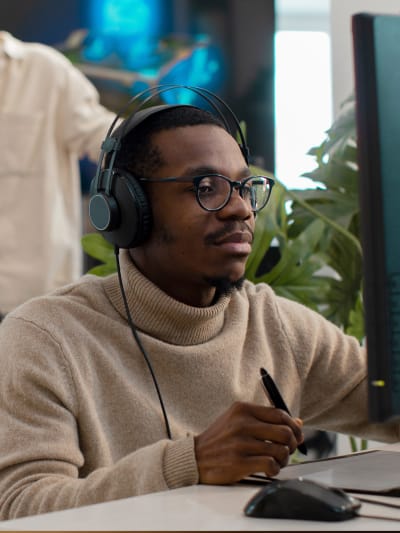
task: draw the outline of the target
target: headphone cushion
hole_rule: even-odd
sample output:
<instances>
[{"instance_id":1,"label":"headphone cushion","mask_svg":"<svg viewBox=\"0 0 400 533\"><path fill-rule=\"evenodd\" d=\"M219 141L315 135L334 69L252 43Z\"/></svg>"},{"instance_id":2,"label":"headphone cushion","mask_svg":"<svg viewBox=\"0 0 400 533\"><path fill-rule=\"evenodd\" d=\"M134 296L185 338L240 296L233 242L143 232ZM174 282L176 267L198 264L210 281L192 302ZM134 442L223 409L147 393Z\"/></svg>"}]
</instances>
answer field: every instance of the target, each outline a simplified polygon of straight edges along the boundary
<instances>
[{"instance_id":1,"label":"headphone cushion","mask_svg":"<svg viewBox=\"0 0 400 533\"><path fill-rule=\"evenodd\" d=\"M132 248L140 245L149 237L151 229L152 218L151 209L146 195L142 187L136 178L126 171L115 170L113 178L112 195L118 204L120 225L112 231L104 231L103 236L110 242L120 248Z\"/></svg>"}]
</instances>

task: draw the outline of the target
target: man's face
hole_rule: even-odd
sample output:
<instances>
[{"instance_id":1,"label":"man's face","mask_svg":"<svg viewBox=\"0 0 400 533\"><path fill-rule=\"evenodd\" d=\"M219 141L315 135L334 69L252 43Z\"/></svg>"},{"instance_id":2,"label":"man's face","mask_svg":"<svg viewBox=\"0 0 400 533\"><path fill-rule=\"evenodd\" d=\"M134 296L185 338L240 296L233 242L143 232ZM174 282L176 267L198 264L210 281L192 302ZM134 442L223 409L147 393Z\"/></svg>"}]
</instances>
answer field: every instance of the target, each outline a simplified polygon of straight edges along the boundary
<instances>
[{"instance_id":1,"label":"man's face","mask_svg":"<svg viewBox=\"0 0 400 533\"><path fill-rule=\"evenodd\" d=\"M233 191L230 201L221 211L207 212L198 204L193 184L189 182L168 182L164 183L147 183L146 187L153 214L153 228L149 240L141 247L131 250L131 254L138 266L144 274L172 297L192 305L210 305L215 292L212 280L221 279L230 283L236 282L244 276L246 259L250 253L254 227L254 216L248 204L240 196L237 190ZM158 133L153 138L153 144L158 147L164 163L151 178L194 176L209 173L218 173L238 182L251 174L236 141L222 128L212 125L199 125L178 128Z\"/></svg>"}]
</instances>

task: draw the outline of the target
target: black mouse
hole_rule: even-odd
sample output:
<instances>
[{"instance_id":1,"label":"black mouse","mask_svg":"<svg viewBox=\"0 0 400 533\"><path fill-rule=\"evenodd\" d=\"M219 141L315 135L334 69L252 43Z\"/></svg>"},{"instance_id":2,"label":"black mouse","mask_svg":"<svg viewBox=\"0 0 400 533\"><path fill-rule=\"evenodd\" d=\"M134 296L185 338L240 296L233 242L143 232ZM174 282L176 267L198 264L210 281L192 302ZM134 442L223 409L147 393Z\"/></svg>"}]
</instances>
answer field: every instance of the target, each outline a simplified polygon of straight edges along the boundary
<instances>
[{"instance_id":1,"label":"black mouse","mask_svg":"<svg viewBox=\"0 0 400 533\"><path fill-rule=\"evenodd\" d=\"M357 516L357 511L361 506L361 502L347 494L342 490L328 487L310 480L300 478L288 480L273 480L254 495L245 506L244 512L246 516L262 518L273 518L298 519L324 521L337 521L346 520Z\"/></svg>"}]
</instances>

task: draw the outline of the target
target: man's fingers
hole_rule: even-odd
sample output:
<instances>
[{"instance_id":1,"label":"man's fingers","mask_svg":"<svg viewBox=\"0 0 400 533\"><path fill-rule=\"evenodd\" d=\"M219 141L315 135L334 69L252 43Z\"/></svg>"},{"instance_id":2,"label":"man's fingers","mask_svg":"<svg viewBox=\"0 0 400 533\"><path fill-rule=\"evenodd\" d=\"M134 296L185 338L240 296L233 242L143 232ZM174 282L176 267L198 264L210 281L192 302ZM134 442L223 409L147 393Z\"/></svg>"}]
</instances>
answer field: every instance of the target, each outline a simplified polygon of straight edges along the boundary
<instances>
[{"instance_id":1,"label":"man's fingers","mask_svg":"<svg viewBox=\"0 0 400 533\"><path fill-rule=\"evenodd\" d=\"M297 418L293 418L287 413L283 410L265 406L255 405L254 408L254 415L258 420L267 424L272 424L278 427L278 426L289 427L291 430L296 440L296 444L294 448L301 442L304 440L301 428L302 428L303 424L302 420Z\"/></svg>"},{"instance_id":2,"label":"man's fingers","mask_svg":"<svg viewBox=\"0 0 400 533\"><path fill-rule=\"evenodd\" d=\"M296 437L291 427L287 425L270 424L270 423L256 421L248 426L248 431L252 436L252 437L261 441L267 441L276 443L287 447L292 454L300 442Z\"/></svg>"},{"instance_id":3,"label":"man's fingers","mask_svg":"<svg viewBox=\"0 0 400 533\"><path fill-rule=\"evenodd\" d=\"M281 469L288 464L289 458L289 449L285 446L275 444L270 442L254 441L246 448L245 454L241 447L236 447L235 449L225 450L225 453L217 453L207 461L207 468L202 468L203 464L199 464L200 478L201 483L212 484L219 484L234 483L247 476L257 472L262 472L271 477L278 475Z\"/></svg>"},{"instance_id":4,"label":"man's fingers","mask_svg":"<svg viewBox=\"0 0 400 533\"><path fill-rule=\"evenodd\" d=\"M261 457L270 456L274 458L281 467L286 466L289 462L291 450L286 444L278 444L274 442L254 439L249 439L241 442L237 447L235 451L238 457L257 456Z\"/></svg>"},{"instance_id":5,"label":"man's fingers","mask_svg":"<svg viewBox=\"0 0 400 533\"><path fill-rule=\"evenodd\" d=\"M279 473L280 469L288 464L290 455L303 440L303 436L300 423L284 411L275 408L243 402L236 402L216 420L203 432L195 437L195 450L200 482L222 484L235 482L255 472L264 472L269 476L275 476Z\"/></svg>"}]
</instances>

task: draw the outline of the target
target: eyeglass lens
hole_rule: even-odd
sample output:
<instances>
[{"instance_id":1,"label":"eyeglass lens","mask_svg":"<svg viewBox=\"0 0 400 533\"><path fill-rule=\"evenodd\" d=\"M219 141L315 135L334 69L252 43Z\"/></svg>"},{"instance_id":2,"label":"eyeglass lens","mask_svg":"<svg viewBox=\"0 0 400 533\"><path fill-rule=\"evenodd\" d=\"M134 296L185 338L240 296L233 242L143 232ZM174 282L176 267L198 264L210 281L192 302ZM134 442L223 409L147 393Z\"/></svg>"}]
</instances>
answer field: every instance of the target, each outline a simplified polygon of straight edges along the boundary
<instances>
[{"instance_id":1,"label":"eyeglass lens","mask_svg":"<svg viewBox=\"0 0 400 533\"><path fill-rule=\"evenodd\" d=\"M212 175L203 177L198 183L197 188L198 200L202 207L208 210L218 210L225 206L229 201L233 187L232 182L221 176ZM238 188L242 198L247 201L253 211L258 211L264 207L268 201L270 195L271 189L270 183L268 179L262 176L254 176L241 183Z\"/></svg>"}]
</instances>

